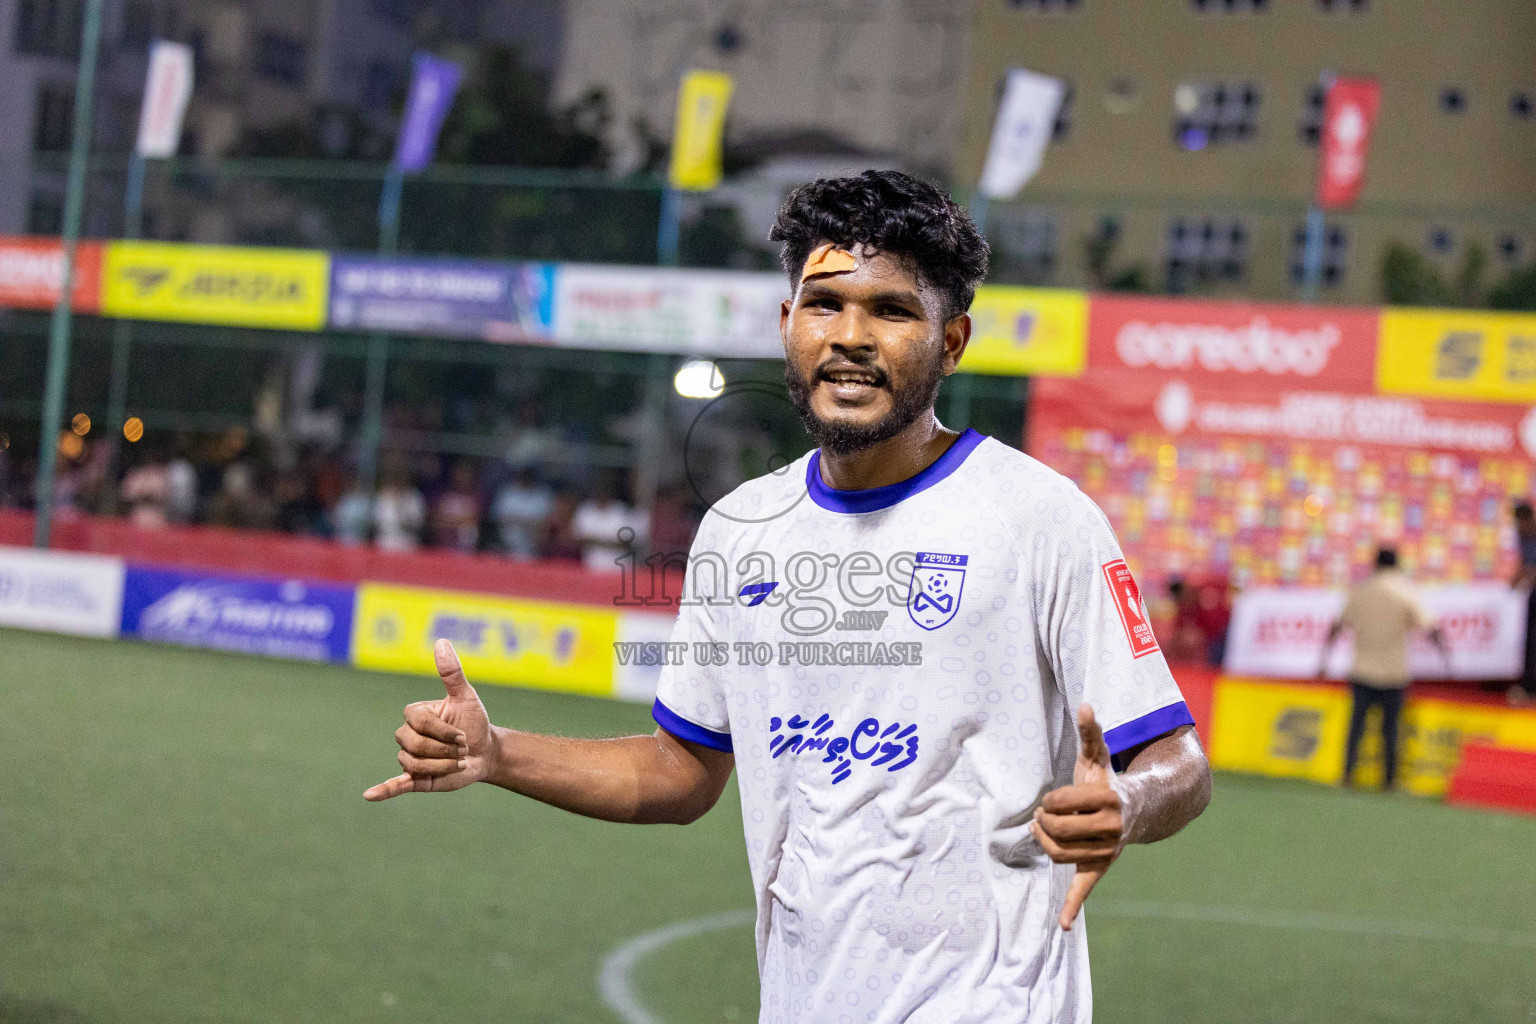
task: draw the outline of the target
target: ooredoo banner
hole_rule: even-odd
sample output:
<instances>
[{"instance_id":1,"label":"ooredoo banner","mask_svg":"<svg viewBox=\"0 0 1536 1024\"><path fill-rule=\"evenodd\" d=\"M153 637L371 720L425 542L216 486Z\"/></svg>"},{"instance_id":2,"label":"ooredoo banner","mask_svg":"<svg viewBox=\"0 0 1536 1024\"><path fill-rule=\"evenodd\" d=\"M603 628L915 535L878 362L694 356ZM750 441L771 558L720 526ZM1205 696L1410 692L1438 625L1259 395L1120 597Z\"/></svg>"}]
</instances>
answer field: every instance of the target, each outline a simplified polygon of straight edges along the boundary
<instances>
[{"instance_id":1,"label":"ooredoo banner","mask_svg":"<svg viewBox=\"0 0 1536 1024\"><path fill-rule=\"evenodd\" d=\"M114 637L118 633L124 585L124 564L121 558L0 546L0 626L97 637Z\"/></svg>"},{"instance_id":2,"label":"ooredoo banner","mask_svg":"<svg viewBox=\"0 0 1536 1024\"><path fill-rule=\"evenodd\" d=\"M1498 679L1519 676L1524 650L1526 595L1500 583L1426 586L1419 593L1426 610L1446 636L1449 658L1419 636L1410 646L1410 669L1416 678ZM1343 607L1345 594L1338 590L1303 588L1260 588L1241 595L1235 603L1228 638L1225 670L1236 675L1308 680L1317 674L1327 633ZM1342 679L1348 676L1353 649L1347 633L1337 642L1328 666L1331 678Z\"/></svg>"},{"instance_id":3,"label":"ooredoo banner","mask_svg":"<svg viewBox=\"0 0 1536 1024\"><path fill-rule=\"evenodd\" d=\"M145 640L303 660L344 662L348 660L355 588L292 579L281 580L129 565L123 591L122 634Z\"/></svg>"},{"instance_id":4,"label":"ooredoo banner","mask_svg":"<svg viewBox=\"0 0 1536 1024\"><path fill-rule=\"evenodd\" d=\"M1194 382L1218 383L1223 389L1244 388L1272 389L1278 385L1366 393L1374 391L1378 314L1374 310L1111 296L1094 296L1089 305L1088 365L1095 373L1127 371L1164 378L1178 376Z\"/></svg>"}]
</instances>

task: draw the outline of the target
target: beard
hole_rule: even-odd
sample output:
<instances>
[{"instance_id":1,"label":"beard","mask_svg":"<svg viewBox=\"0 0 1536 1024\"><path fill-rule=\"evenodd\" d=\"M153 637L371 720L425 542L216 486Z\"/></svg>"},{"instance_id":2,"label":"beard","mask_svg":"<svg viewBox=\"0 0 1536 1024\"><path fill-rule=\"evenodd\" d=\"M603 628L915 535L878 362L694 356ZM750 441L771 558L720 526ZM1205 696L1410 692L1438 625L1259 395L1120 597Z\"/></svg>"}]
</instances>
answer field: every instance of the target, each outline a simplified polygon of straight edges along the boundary
<instances>
[{"instance_id":1,"label":"beard","mask_svg":"<svg viewBox=\"0 0 1536 1024\"><path fill-rule=\"evenodd\" d=\"M943 375L943 349L922 374L900 389L890 389L889 376L877 368L875 387L889 388L892 394L892 406L884 416L872 423L855 423L820 418L812 409L811 392L823 378L824 367L834 362L829 360L806 377L787 359L785 365L785 377L788 396L807 431L822 451L833 456L851 455L896 436L913 423L917 417L934 406ZM868 366L870 362L854 358L843 360Z\"/></svg>"}]
</instances>

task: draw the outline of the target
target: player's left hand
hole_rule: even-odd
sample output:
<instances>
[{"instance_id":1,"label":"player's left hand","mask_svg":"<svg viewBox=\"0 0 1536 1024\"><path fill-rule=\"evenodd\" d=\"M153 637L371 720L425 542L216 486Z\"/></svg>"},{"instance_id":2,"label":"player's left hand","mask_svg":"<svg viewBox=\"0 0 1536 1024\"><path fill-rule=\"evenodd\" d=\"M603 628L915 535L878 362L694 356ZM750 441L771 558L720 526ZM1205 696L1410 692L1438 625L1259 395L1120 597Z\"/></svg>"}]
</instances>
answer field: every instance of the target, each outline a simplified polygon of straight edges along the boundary
<instances>
[{"instance_id":1,"label":"player's left hand","mask_svg":"<svg viewBox=\"0 0 1536 1024\"><path fill-rule=\"evenodd\" d=\"M1123 849L1131 812L1125 789L1118 784L1104 737L1090 705L1084 703L1078 711L1079 752L1074 769L1074 784L1048 792L1035 812L1032 830L1051 860L1078 866L1058 921L1063 929L1069 931L1089 893Z\"/></svg>"}]
</instances>

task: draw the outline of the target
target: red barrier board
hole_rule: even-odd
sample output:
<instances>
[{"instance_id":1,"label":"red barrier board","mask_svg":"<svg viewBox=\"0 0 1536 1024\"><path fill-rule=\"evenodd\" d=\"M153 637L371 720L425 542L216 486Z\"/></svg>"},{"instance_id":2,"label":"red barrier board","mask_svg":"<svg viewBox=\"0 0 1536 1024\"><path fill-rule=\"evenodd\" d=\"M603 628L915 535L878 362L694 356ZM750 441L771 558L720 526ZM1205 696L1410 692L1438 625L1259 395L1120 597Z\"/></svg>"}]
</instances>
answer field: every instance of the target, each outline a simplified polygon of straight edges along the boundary
<instances>
[{"instance_id":1,"label":"red barrier board","mask_svg":"<svg viewBox=\"0 0 1536 1024\"><path fill-rule=\"evenodd\" d=\"M1452 779L1446 798L1449 804L1536 814L1536 752L1513 750L1481 744L1468 743L1463 746L1461 761Z\"/></svg>"},{"instance_id":2,"label":"red barrier board","mask_svg":"<svg viewBox=\"0 0 1536 1024\"><path fill-rule=\"evenodd\" d=\"M31 309L51 309L56 305L63 274L63 246L58 239L33 237L0 237L0 307ZM72 292L72 309L84 313L94 313L100 310L101 277L103 245L93 242L81 242L77 245Z\"/></svg>"},{"instance_id":3,"label":"red barrier board","mask_svg":"<svg viewBox=\"0 0 1536 1024\"><path fill-rule=\"evenodd\" d=\"M639 584L617 572L593 572L574 562L553 560L517 561L494 555L465 554L443 551L392 552L273 532L241 531L210 527L176 527L142 530L120 519L74 516L55 521L52 542L56 549L108 554L164 566L352 583L377 582L635 609L634 604L618 604L638 591L643 596L651 592L643 564ZM17 511L0 511L0 545L30 546L34 517ZM665 594L681 593L681 573L674 568L666 575ZM671 605L638 609L670 613Z\"/></svg>"}]
</instances>

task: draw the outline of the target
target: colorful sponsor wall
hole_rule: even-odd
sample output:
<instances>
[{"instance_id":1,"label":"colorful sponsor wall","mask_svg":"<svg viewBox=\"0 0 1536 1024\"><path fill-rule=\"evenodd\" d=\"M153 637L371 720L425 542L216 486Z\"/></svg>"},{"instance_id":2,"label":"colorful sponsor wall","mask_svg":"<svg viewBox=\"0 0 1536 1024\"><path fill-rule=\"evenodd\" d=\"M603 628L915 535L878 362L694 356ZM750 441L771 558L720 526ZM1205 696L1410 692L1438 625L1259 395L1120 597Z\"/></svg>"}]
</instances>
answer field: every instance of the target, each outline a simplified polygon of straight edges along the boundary
<instances>
[{"instance_id":1,"label":"colorful sponsor wall","mask_svg":"<svg viewBox=\"0 0 1536 1024\"><path fill-rule=\"evenodd\" d=\"M1075 479L1113 520L1135 573L1154 589L1173 576L1228 579L1241 587L1340 586L1368 571L1378 544L1394 544L1409 572L1426 580L1464 582L1506 579L1516 560L1508 513L1510 500L1530 495L1536 424L1523 362L1526 335L1536 336L1536 316L1283 306L1094 296L1089 303L1086 370L1081 377L1040 378L1033 389L1028 430L1030 452Z\"/></svg>"}]
</instances>

